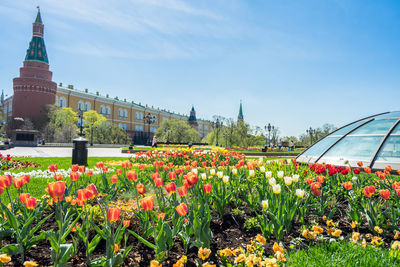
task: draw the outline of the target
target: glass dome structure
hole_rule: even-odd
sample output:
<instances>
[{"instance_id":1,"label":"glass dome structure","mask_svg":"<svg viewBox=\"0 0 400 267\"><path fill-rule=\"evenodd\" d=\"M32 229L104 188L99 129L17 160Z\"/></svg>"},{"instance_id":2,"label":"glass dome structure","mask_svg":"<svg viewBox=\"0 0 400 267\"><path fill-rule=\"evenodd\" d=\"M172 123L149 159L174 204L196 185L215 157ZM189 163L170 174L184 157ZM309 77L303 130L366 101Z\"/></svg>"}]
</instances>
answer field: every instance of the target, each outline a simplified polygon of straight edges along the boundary
<instances>
[{"instance_id":1,"label":"glass dome structure","mask_svg":"<svg viewBox=\"0 0 400 267\"><path fill-rule=\"evenodd\" d=\"M350 123L334 131L307 149L297 157L297 162L306 163L322 163L338 165L349 165L352 167L357 167L357 162L362 161L364 166L368 166L374 169L384 169L388 164L395 170L400 170L400 111L396 112L388 112L375 115Z\"/></svg>"}]
</instances>

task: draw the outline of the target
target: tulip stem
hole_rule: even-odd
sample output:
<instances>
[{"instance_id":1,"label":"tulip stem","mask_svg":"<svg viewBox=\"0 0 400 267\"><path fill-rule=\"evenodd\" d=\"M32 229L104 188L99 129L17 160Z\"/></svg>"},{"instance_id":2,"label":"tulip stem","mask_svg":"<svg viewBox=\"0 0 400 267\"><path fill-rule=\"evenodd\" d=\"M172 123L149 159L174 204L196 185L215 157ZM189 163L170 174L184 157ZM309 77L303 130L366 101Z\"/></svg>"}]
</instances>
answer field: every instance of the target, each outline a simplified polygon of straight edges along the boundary
<instances>
[{"instance_id":1,"label":"tulip stem","mask_svg":"<svg viewBox=\"0 0 400 267\"><path fill-rule=\"evenodd\" d=\"M13 203L11 199L11 197L9 193L8 188L6 188L6 191L8 195L11 206L13 211L14 211L14 208Z\"/></svg>"}]
</instances>

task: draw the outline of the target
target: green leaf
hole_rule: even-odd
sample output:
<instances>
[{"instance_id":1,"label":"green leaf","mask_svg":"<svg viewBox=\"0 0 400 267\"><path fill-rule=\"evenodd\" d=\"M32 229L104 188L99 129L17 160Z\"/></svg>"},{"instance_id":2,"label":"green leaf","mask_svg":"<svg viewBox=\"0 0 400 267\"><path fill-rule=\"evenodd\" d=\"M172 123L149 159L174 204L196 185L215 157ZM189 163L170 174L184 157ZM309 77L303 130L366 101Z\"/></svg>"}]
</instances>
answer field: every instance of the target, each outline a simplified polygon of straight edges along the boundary
<instances>
[{"instance_id":1,"label":"green leaf","mask_svg":"<svg viewBox=\"0 0 400 267\"><path fill-rule=\"evenodd\" d=\"M16 255L21 253L22 251L22 247L18 244L10 244L0 249L0 252L3 252L9 255Z\"/></svg>"},{"instance_id":2,"label":"green leaf","mask_svg":"<svg viewBox=\"0 0 400 267\"><path fill-rule=\"evenodd\" d=\"M130 233L135 237L141 242L150 248L152 248L154 250L158 249L157 248L156 246L143 238L134 232L130 230L127 231Z\"/></svg>"},{"instance_id":3,"label":"green leaf","mask_svg":"<svg viewBox=\"0 0 400 267\"><path fill-rule=\"evenodd\" d=\"M67 263L70 258L70 252L72 248L72 244L61 244L60 247L60 263Z\"/></svg>"},{"instance_id":4,"label":"green leaf","mask_svg":"<svg viewBox=\"0 0 400 267\"><path fill-rule=\"evenodd\" d=\"M2 203L0 203L2 208L6 215L8 221L11 227L17 230L19 229L19 225L18 221L16 217L13 213L11 213L7 206L6 206Z\"/></svg>"}]
</instances>

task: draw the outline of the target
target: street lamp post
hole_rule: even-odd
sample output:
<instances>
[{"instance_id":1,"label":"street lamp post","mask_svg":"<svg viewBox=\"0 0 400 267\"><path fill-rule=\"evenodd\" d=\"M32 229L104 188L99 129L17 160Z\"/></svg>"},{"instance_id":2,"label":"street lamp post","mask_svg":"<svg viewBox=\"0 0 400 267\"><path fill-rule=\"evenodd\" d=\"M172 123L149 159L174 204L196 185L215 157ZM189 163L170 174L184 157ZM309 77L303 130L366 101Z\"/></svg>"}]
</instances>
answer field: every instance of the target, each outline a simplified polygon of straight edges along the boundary
<instances>
[{"instance_id":1,"label":"street lamp post","mask_svg":"<svg viewBox=\"0 0 400 267\"><path fill-rule=\"evenodd\" d=\"M213 121L213 125L216 130L216 146L219 146L218 142L219 132L220 129L222 125L222 121L221 123L218 117L214 123Z\"/></svg>"},{"instance_id":2,"label":"street lamp post","mask_svg":"<svg viewBox=\"0 0 400 267\"><path fill-rule=\"evenodd\" d=\"M152 144L151 143L150 136L150 125L154 123L155 123L156 119L154 115L152 115L149 113L145 116L144 117L144 122L148 124L148 143Z\"/></svg>"},{"instance_id":3,"label":"street lamp post","mask_svg":"<svg viewBox=\"0 0 400 267\"><path fill-rule=\"evenodd\" d=\"M267 144L266 143L266 147L269 147L270 145L271 140L270 135L271 135L271 131L274 130L274 126L272 126L269 122L268 125L264 127L265 131L268 131L268 140L266 140Z\"/></svg>"},{"instance_id":4,"label":"street lamp post","mask_svg":"<svg viewBox=\"0 0 400 267\"><path fill-rule=\"evenodd\" d=\"M310 147L313 143L313 135L315 135L316 131L314 128L313 130L311 126L310 128L305 131L310 135Z\"/></svg>"},{"instance_id":5,"label":"street lamp post","mask_svg":"<svg viewBox=\"0 0 400 267\"><path fill-rule=\"evenodd\" d=\"M78 117L80 120L80 131L79 136L83 137L81 136L85 135L83 133L83 114L82 110L79 110Z\"/></svg>"}]
</instances>

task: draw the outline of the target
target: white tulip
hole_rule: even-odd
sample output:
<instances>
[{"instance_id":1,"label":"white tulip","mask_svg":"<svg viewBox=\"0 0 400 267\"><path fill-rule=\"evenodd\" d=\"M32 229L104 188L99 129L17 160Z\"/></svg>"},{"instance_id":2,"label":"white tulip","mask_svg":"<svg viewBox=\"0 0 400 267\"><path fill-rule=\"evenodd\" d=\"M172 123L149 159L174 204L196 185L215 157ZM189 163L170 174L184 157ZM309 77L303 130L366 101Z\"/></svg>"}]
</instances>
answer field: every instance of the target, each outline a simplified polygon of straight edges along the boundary
<instances>
[{"instance_id":1,"label":"white tulip","mask_svg":"<svg viewBox=\"0 0 400 267\"><path fill-rule=\"evenodd\" d=\"M223 172L222 171L218 171L217 173L217 177L220 178L224 177L223 176Z\"/></svg>"},{"instance_id":2,"label":"white tulip","mask_svg":"<svg viewBox=\"0 0 400 267\"><path fill-rule=\"evenodd\" d=\"M272 186L273 192L276 194L280 194L281 192L281 186L279 184L275 184L277 185Z\"/></svg>"},{"instance_id":3,"label":"white tulip","mask_svg":"<svg viewBox=\"0 0 400 267\"><path fill-rule=\"evenodd\" d=\"M225 175L224 177L223 175L223 181L226 185L229 181L229 176Z\"/></svg>"},{"instance_id":4,"label":"white tulip","mask_svg":"<svg viewBox=\"0 0 400 267\"><path fill-rule=\"evenodd\" d=\"M232 174L235 175L237 174L237 169L235 168L232 169Z\"/></svg>"},{"instance_id":5,"label":"white tulip","mask_svg":"<svg viewBox=\"0 0 400 267\"><path fill-rule=\"evenodd\" d=\"M288 186L290 186L292 183L292 178L289 176L285 176L284 179L285 184Z\"/></svg>"},{"instance_id":6,"label":"white tulip","mask_svg":"<svg viewBox=\"0 0 400 267\"><path fill-rule=\"evenodd\" d=\"M254 177L255 175L255 171L253 170L249 170L249 177Z\"/></svg>"},{"instance_id":7,"label":"white tulip","mask_svg":"<svg viewBox=\"0 0 400 267\"><path fill-rule=\"evenodd\" d=\"M292 181L295 183L297 183L299 180L300 175L296 174L295 173L292 177Z\"/></svg>"},{"instance_id":8,"label":"white tulip","mask_svg":"<svg viewBox=\"0 0 400 267\"><path fill-rule=\"evenodd\" d=\"M266 171L265 174L266 178L271 178L272 176L272 171Z\"/></svg>"},{"instance_id":9,"label":"white tulip","mask_svg":"<svg viewBox=\"0 0 400 267\"><path fill-rule=\"evenodd\" d=\"M213 175L211 176L215 175L215 171L216 173L215 169L210 169L210 175Z\"/></svg>"},{"instance_id":10,"label":"white tulip","mask_svg":"<svg viewBox=\"0 0 400 267\"><path fill-rule=\"evenodd\" d=\"M195 168L190 171L194 173L197 175L198 174L198 170Z\"/></svg>"},{"instance_id":11,"label":"white tulip","mask_svg":"<svg viewBox=\"0 0 400 267\"><path fill-rule=\"evenodd\" d=\"M356 183L358 179L355 175L353 178L352 176L352 180L355 184Z\"/></svg>"},{"instance_id":12,"label":"white tulip","mask_svg":"<svg viewBox=\"0 0 400 267\"><path fill-rule=\"evenodd\" d=\"M281 179L284 177L284 172L282 171L278 171L277 173L277 177Z\"/></svg>"},{"instance_id":13,"label":"white tulip","mask_svg":"<svg viewBox=\"0 0 400 267\"><path fill-rule=\"evenodd\" d=\"M269 200L262 200L262 204L261 202L262 206L262 208L265 210L267 210L269 206L268 201Z\"/></svg>"},{"instance_id":14,"label":"white tulip","mask_svg":"<svg viewBox=\"0 0 400 267\"><path fill-rule=\"evenodd\" d=\"M207 177L206 173L201 173L201 176L202 180L206 180L207 178Z\"/></svg>"},{"instance_id":15,"label":"white tulip","mask_svg":"<svg viewBox=\"0 0 400 267\"><path fill-rule=\"evenodd\" d=\"M305 190L300 189L296 189L296 196L300 198L303 198L305 194Z\"/></svg>"},{"instance_id":16,"label":"white tulip","mask_svg":"<svg viewBox=\"0 0 400 267\"><path fill-rule=\"evenodd\" d=\"M260 169L261 172L265 172L265 167L263 166L261 166Z\"/></svg>"},{"instance_id":17,"label":"white tulip","mask_svg":"<svg viewBox=\"0 0 400 267\"><path fill-rule=\"evenodd\" d=\"M276 183L275 177L274 179L273 177L268 180L270 186L274 186Z\"/></svg>"}]
</instances>

